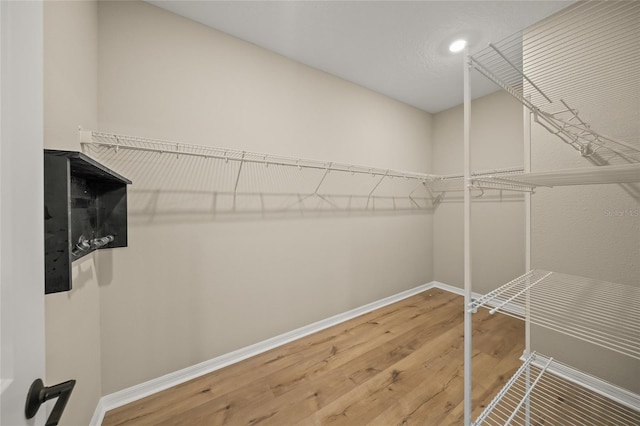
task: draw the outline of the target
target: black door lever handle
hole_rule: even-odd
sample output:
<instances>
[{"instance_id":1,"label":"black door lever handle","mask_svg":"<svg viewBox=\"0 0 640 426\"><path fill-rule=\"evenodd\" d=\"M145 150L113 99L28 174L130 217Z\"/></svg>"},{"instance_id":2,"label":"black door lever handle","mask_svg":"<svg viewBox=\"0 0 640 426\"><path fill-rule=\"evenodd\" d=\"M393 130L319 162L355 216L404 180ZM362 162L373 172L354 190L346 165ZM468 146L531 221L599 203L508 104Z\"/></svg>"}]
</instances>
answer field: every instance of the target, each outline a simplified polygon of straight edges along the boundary
<instances>
[{"instance_id":1,"label":"black door lever handle","mask_svg":"<svg viewBox=\"0 0 640 426\"><path fill-rule=\"evenodd\" d=\"M42 404L47 401L58 397L58 399L50 415L44 426L56 426L59 422L76 382L75 380L70 380L50 387L46 387L41 379L36 379L32 384L28 393L25 408L25 415L27 419L34 417Z\"/></svg>"}]
</instances>

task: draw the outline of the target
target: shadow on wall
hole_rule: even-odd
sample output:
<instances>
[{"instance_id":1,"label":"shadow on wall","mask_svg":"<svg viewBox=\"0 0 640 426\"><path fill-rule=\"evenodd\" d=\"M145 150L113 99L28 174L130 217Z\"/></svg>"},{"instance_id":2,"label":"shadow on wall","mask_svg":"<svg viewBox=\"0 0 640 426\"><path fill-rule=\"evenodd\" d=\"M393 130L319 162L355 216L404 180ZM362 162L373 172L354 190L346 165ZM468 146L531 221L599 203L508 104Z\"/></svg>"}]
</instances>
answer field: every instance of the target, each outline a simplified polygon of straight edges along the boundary
<instances>
[{"instance_id":1,"label":"shadow on wall","mask_svg":"<svg viewBox=\"0 0 640 426\"><path fill-rule=\"evenodd\" d=\"M128 214L131 222L136 224L252 220L354 216L424 214L433 210L435 199L423 182L417 179L364 174L264 163L243 163L221 159L165 153L96 147L92 146L85 152L133 181L128 191Z\"/></svg>"},{"instance_id":2,"label":"shadow on wall","mask_svg":"<svg viewBox=\"0 0 640 426\"><path fill-rule=\"evenodd\" d=\"M632 198L640 203L640 184L630 184L622 183L620 184L616 184L620 187ZM613 163L611 161L601 156L598 156L596 152L596 154L592 155L586 157L590 162L596 166L605 166L610 165ZM626 161L626 163L632 163L635 161ZM614 161L613 164L616 164Z\"/></svg>"}]
</instances>

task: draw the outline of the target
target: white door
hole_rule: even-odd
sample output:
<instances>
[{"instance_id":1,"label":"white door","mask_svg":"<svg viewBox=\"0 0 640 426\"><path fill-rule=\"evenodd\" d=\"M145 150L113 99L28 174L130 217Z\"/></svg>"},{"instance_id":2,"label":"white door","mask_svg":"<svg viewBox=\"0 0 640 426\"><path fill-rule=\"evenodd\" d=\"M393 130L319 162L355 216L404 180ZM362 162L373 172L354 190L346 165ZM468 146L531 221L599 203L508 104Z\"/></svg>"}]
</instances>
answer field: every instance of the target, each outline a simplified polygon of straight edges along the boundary
<instances>
[{"instance_id":1,"label":"white door","mask_svg":"<svg viewBox=\"0 0 640 426\"><path fill-rule=\"evenodd\" d=\"M0 258L0 373L2 384L0 399L0 425L20 426L44 424L45 408L41 408L35 418L25 419L25 402L30 385L35 379L44 377L44 289L43 208L43 119L42 60L43 54L42 3L38 1L2 1L0 3Z\"/></svg>"}]
</instances>

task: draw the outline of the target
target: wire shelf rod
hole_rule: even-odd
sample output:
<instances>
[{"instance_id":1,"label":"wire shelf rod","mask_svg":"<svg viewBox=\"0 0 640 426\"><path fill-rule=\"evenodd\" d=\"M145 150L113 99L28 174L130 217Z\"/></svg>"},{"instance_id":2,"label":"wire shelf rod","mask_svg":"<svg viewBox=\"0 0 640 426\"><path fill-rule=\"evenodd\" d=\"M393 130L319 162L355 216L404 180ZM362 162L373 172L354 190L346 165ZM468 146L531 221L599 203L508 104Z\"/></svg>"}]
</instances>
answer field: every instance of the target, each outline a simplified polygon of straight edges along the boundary
<instances>
[{"instance_id":1,"label":"wire shelf rod","mask_svg":"<svg viewBox=\"0 0 640 426\"><path fill-rule=\"evenodd\" d=\"M553 404L549 402L550 398L539 397L544 393L540 390L544 385L544 381L543 383L538 384L536 390L536 395L532 395L528 397L531 398L531 402L535 404L540 412L548 416L562 416L564 413L557 404ZM597 424L585 414L581 412L573 414L572 418L565 424L583 426L592 425L597 426ZM526 384L518 383L513 387L520 389L516 389L523 394L526 392ZM524 421L523 413L515 410L514 414ZM523 397L525 401L527 397Z\"/></svg>"},{"instance_id":2,"label":"wire shelf rod","mask_svg":"<svg viewBox=\"0 0 640 426\"><path fill-rule=\"evenodd\" d=\"M597 93L605 93L611 96L619 93L628 95L629 91L629 87L619 87L622 83L626 83L637 74L631 70L627 72L619 72L606 80L610 83L610 87L593 87L586 93L580 93L576 94L575 88L581 89L585 85L600 81L600 76L610 70L610 65L604 63L600 65L594 65L591 69L594 74L584 77L579 80L566 81L555 84L545 84L545 90L550 94L559 94L557 97L562 93L572 93L571 100L575 102L585 99L598 99ZM638 60L629 63L629 68L636 70L640 67L640 57ZM611 87L618 88L612 91Z\"/></svg>"},{"instance_id":3,"label":"wire shelf rod","mask_svg":"<svg viewBox=\"0 0 640 426\"><path fill-rule=\"evenodd\" d=\"M386 175L393 178L405 178L423 181L434 178L432 174L409 172L342 163L326 162L315 160L252 152L205 146L169 142L165 141L98 132L82 132L82 145L95 145L128 150L162 153L176 153L176 146L180 147L179 155L190 156L237 162L251 163L326 170L330 163L329 171L347 172L357 174L367 174L375 176ZM145 143L153 146L144 146L126 145L127 142L136 143Z\"/></svg>"},{"instance_id":4,"label":"wire shelf rod","mask_svg":"<svg viewBox=\"0 0 640 426\"><path fill-rule=\"evenodd\" d=\"M467 306L472 313L479 307L489 308L491 313L500 312L523 320L528 305L528 318L531 323L578 338L633 358L640 359L640 289L630 286L556 273L548 274L547 271L534 270L477 299Z\"/></svg>"},{"instance_id":5,"label":"wire shelf rod","mask_svg":"<svg viewBox=\"0 0 640 426\"><path fill-rule=\"evenodd\" d=\"M532 37L541 38L556 38L560 33L565 30L564 20L563 18L569 17L576 21L582 22L588 20L593 17L597 18L602 11L601 11L597 2L586 2L580 5L578 4L566 8L551 16L543 23L530 27L528 30Z\"/></svg>"},{"instance_id":6,"label":"wire shelf rod","mask_svg":"<svg viewBox=\"0 0 640 426\"><path fill-rule=\"evenodd\" d=\"M577 125L561 119L553 115L543 112L536 108L534 112L536 114L541 114L551 124L560 123L565 125L563 126L558 126L558 132L562 132L566 131L566 127L571 127L584 133L592 134L595 139L588 142L597 144L616 153L617 154L633 161L640 161L632 157L630 157L612 148L598 140L601 138L629 149L640 152L640 149L620 141L597 134L584 123L575 112L574 117L578 119L582 125ZM532 81L524 74L518 70L524 79L525 78L548 102L552 102L550 98ZM515 69L516 68L493 44L489 45L511 66ZM531 108L526 100L518 95L518 99L526 106ZM570 136L580 137L580 136L573 134ZM563 100L562 102L570 109Z\"/></svg>"},{"instance_id":7,"label":"wire shelf rod","mask_svg":"<svg viewBox=\"0 0 640 426\"><path fill-rule=\"evenodd\" d=\"M566 302L557 300L562 300L562 296L571 297L575 297L574 301L579 302L581 307L585 309L601 310L603 306L622 302L624 300L608 299L597 296L598 300L592 299L583 299L577 300L576 294L583 290L583 288L571 288L561 293L559 288L557 292L558 297L550 296L548 298L542 297L536 292L534 302L540 304L544 304L544 306L536 306L536 311L544 312L545 307L562 307L566 309ZM636 307L629 307L626 312L621 314L617 312L605 311L600 311L599 314L603 319L619 319L620 323L611 326L615 331L620 324L625 324L624 315L640 315ZM496 302L501 302L506 297L513 300L524 294L522 290L512 295L508 292L502 293ZM632 321L625 325L628 329L640 331L640 325ZM492 303L492 314L503 309L506 303L497 307ZM640 341L640 336L636 335L631 339ZM530 286L524 289L524 291L531 290ZM548 313L552 314L553 310ZM579 313L574 314L579 316ZM590 317L586 316L587 320ZM554 287L553 291L556 291Z\"/></svg>"},{"instance_id":8,"label":"wire shelf rod","mask_svg":"<svg viewBox=\"0 0 640 426\"><path fill-rule=\"evenodd\" d=\"M551 396L555 393L561 393L575 383L568 383L554 375L548 375L546 379L538 388L540 394L544 396L546 395ZM588 409L594 405L594 403L602 399L602 395L592 392L594 393L579 393L572 401L577 405L585 409ZM631 420L631 416L619 406L614 406L602 415L614 422L627 421ZM555 410L560 411L558 407L553 406Z\"/></svg>"},{"instance_id":9,"label":"wire shelf rod","mask_svg":"<svg viewBox=\"0 0 640 426\"><path fill-rule=\"evenodd\" d=\"M605 347L628 352L638 352L639 342L635 339L630 339L630 330L620 331L612 325L598 329L593 328L587 329L583 324L567 322L567 316L554 316L552 311L540 309L537 315L530 319L531 323L539 325L548 328L552 328L556 331L562 331L562 333L567 334L583 339L590 339L597 340L599 344ZM582 316L584 321L591 323L589 316ZM523 319L521 315L519 319Z\"/></svg>"},{"instance_id":10,"label":"wire shelf rod","mask_svg":"<svg viewBox=\"0 0 640 426\"><path fill-rule=\"evenodd\" d=\"M497 52L496 53L502 57L507 63L509 65L523 78L533 87L550 103L552 102L550 98L532 81L515 65L493 44L488 45Z\"/></svg>"},{"instance_id":11,"label":"wire shelf rod","mask_svg":"<svg viewBox=\"0 0 640 426\"><path fill-rule=\"evenodd\" d=\"M514 183L501 182L498 180L489 180L475 179L472 184L473 188L481 190L485 189L488 190L496 190L501 191L505 190L507 191L527 193L533 193L535 189L530 186L526 185L521 185Z\"/></svg>"},{"instance_id":12,"label":"wire shelf rod","mask_svg":"<svg viewBox=\"0 0 640 426\"><path fill-rule=\"evenodd\" d=\"M592 333L586 333L583 331L567 328L557 323L536 319L529 322L534 325L539 326L558 333L570 336L591 344L619 354L636 359L640 359L640 353L635 348L632 350L625 346L619 344L619 342L607 337L606 335L595 335ZM522 319L524 318L512 314L507 311L502 311L502 313Z\"/></svg>"},{"instance_id":13,"label":"wire shelf rod","mask_svg":"<svg viewBox=\"0 0 640 426\"><path fill-rule=\"evenodd\" d=\"M494 58L481 59L475 58L473 59L481 63L486 67L491 69L496 75L500 75L504 80L513 82L522 85L522 70L523 64L514 65L511 61L507 60L502 56L496 55L497 56ZM522 55L522 52L517 52L513 55ZM506 52L503 56L507 56Z\"/></svg>"},{"instance_id":14,"label":"wire shelf rod","mask_svg":"<svg viewBox=\"0 0 640 426\"><path fill-rule=\"evenodd\" d=\"M536 272L535 270L531 270L520 276L514 279L500 287L489 292L479 298L475 299L469 309L474 310L488 303L507 289L520 283L528 279L533 277Z\"/></svg>"},{"instance_id":15,"label":"wire shelf rod","mask_svg":"<svg viewBox=\"0 0 640 426\"><path fill-rule=\"evenodd\" d=\"M589 298L580 297L581 293L586 293L585 287L573 286L566 282L560 282L556 283L549 281L549 285L532 295L536 304L545 304L535 309L540 310L550 306L555 306L567 308L565 300L563 296L567 299L572 298L572 301L579 305L583 310L600 310L599 315L604 318L610 317L619 321L613 328L616 329L621 324L625 324L625 317L630 316L636 316L626 324L626 328L640 331L640 324L635 322L640 316L640 311L637 306L627 303L626 310L621 313L608 310L601 311L603 306L611 306L625 302L626 299L617 299L589 289ZM519 291L508 289L492 299L500 302L508 298L510 302L522 295L524 291L531 290L533 286L539 283L542 277L533 283ZM493 309L489 310L492 314L502 309L506 303L496 308L496 305L490 304ZM631 339L636 340L640 342L640 335L632 334ZM546 290L553 291L552 295L545 295ZM575 313L575 315L580 315L580 313Z\"/></svg>"},{"instance_id":16,"label":"wire shelf rod","mask_svg":"<svg viewBox=\"0 0 640 426\"><path fill-rule=\"evenodd\" d=\"M619 54L614 51L608 51L611 47L632 48L635 44L627 40L635 35L636 30L632 28L625 31L621 31L622 35L627 36L626 40L615 40L603 39L593 45L583 47L577 46L572 46L572 49L566 51L560 50L556 52L547 54L539 59L529 56L527 51L527 61L526 74L535 75L548 71L556 71L560 66L555 62L546 62L552 60L559 60L580 59L577 61L573 61L567 65L568 61L562 64L562 70L569 70L579 68L579 64L589 64L589 68L594 63L608 63L608 60L615 58L623 63L632 63L638 55L630 55L629 57L620 59ZM598 49L599 54L594 54L591 49Z\"/></svg>"},{"instance_id":17,"label":"wire shelf rod","mask_svg":"<svg viewBox=\"0 0 640 426\"><path fill-rule=\"evenodd\" d=\"M576 2L575 4L560 11L539 24L532 26L530 30L535 36L542 37L549 36L554 37L558 35L558 31L564 30L563 23L569 18L578 23L590 20L597 20L597 17L604 14L609 10L615 12L615 8L622 2L612 2L605 6L599 1L585 1L581 2Z\"/></svg>"},{"instance_id":18,"label":"wire shelf rod","mask_svg":"<svg viewBox=\"0 0 640 426\"><path fill-rule=\"evenodd\" d=\"M521 166L517 167L512 167L473 172L470 174L473 176L478 176L498 174L519 173L523 172L524 167ZM436 180L455 179L464 178L464 174L450 174L448 175L440 175L436 176Z\"/></svg>"},{"instance_id":19,"label":"wire shelf rod","mask_svg":"<svg viewBox=\"0 0 640 426\"><path fill-rule=\"evenodd\" d=\"M531 393L543 376L545 372L551 363L554 358L550 358L545 365L541 370L539 374L531 385L526 391L523 397L517 405L512 415L506 420L505 426L510 425L514 418L515 418L516 414L520 409Z\"/></svg>"},{"instance_id":20,"label":"wire shelf rod","mask_svg":"<svg viewBox=\"0 0 640 426\"><path fill-rule=\"evenodd\" d=\"M531 110L538 108L529 101L524 98L522 92L514 89L512 86L507 84L486 67L485 68L484 64L476 60L472 56L471 61L472 67L478 71L487 78L517 99L525 106Z\"/></svg>"},{"instance_id":21,"label":"wire shelf rod","mask_svg":"<svg viewBox=\"0 0 640 426\"><path fill-rule=\"evenodd\" d=\"M634 25L634 17L637 11L627 5L623 5L619 3L609 6L611 10L604 12L600 10L595 13L595 19L588 19L584 17L573 17L571 22L564 21L559 21L557 27L557 31L545 31L544 36L538 36L535 30L527 30L527 37L526 52L538 56L544 56L544 49L552 47L554 48L559 47L569 50L569 46L581 42L581 38L586 35L590 36L595 35L604 37L596 37L599 39L605 39L620 38L618 33L611 32L611 27L607 32L607 24L614 23L618 29L625 27Z\"/></svg>"},{"instance_id":22,"label":"wire shelf rod","mask_svg":"<svg viewBox=\"0 0 640 426\"><path fill-rule=\"evenodd\" d=\"M503 39L499 41L494 43L494 44L498 45L504 49L522 49L522 31L518 31ZM471 56L479 59L489 57L495 57L495 52L487 45L472 55Z\"/></svg>"},{"instance_id":23,"label":"wire shelf rod","mask_svg":"<svg viewBox=\"0 0 640 426\"><path fill-rule=\"evenodd\" d=\"M547 81L544 84L547 91L551 88L557 87L561 87L565 84L570 85L578 84L590 78L593 79L598 77L595 73L609 74L607 82L615 82L615 78L621 76L629 75L636 76L635 72L638 62L638 55L631 55L623 59L619 58L619 53L612 51L610 52L604 52L596 57L592 58L588 61L575 61L568 63L563 63L562 66L551 66L544 64L539 65L534 62L528 63L526 73L530 75L536 76L551 72L555 73L560 72L571 74L575 74L584 70L587 64L590 72L580 72L580 79L575 80L567 79L559 79ZM625 66L615 70L610 67L613 59L619 64ZM612 42L605 48L621 46L619 43ZM571 57L567 57L563 56L558 59L574 59Z\"/></svg>"},{"instance_id":24,"label":"wire shelf rod","mask_svg":"<svg viewBox=\"0 0 640 426\"><path fill-rule=\"evenodd\" d=\"M572 21L580 23L576 26L568 26L566 21L562 20L560 15L553 16L550 21L552 24L541 25L540 27L527 30L527 42L524 50L528 57L547 56L549 47L566 46L576 47L574 41L578 41L586 34L611 34L610 30L606 32L593 30L605 27L602 23L620 16L624 18L628 16L628 6L619 3L612 6L608 6L610 10L604 12L598 8L593 9L589 15L572 13Z\"/></svg>"},{"instance_id":25,"label":"wire shelf rod","mask_svg":"<svg viewBox=\"0 0 640 426\"><path fill-rule=\"evenodd\" d=\"M582 25L577 26L573 26L563 23L562 27L563 29L562 34L550 35L536 41L534 36L527 32L527 41L524 47L524 51L528 58L535 59L539 57L554 59L553 56L559 54L555 49L572 52L573 47L577 49L575 53L583 53L592 54L588 49L580 44L585 35L596 36L594 48L603 43L607 43L614 39L625 43L629 40L621 36L628 34L616 32L615 37L612 37L611 29L609 26L613 18L623 18L618 23L625 27L633 24L633 15L630 17L628 9L621 7L619 12L604 14L597 20L586 22ZM549 48L553 48L553 53L548 52ZM588 31L582 31L581 28L588 28Z\"/></svg>"},{"instance_id":26,"label":"wire shelf rod","mask_svg":"<svg viewBox=\"0 0 640 426\"><path fill-rule=\"evenodd\" d=\"M605 391L592 388L592 383L605 383L600 380L533 352L486 408L473 424L502 425L510 424L527 425L531 424L596 425L610 424L623 425L635 425L640 423L640 407L619 402ZM574 371L574 377L580 377L582 381L565 377L559 371ZM537 376L533 383L528 379L529 373Z\"/></svg>"},{"instance_id":27,"label":"wire shelf rod","mask_svg":"<svg viewBox=\"0 0 640 426\"><path fill-rule=\"evenodd\" d=\"M554 296L562 296L573 297L575 302L579 302L582 307L594 309L626 302L625 310L621 313L615 313L615 318L619 318L623 324L625 316L640 316L640 310L638 310L637 302L627 300L631 297L638 296L639 291L629 286L625 289L621 290L616 289L613 285L604 284L602 289L597 289L598 283L586 286L573 284L567 280L554 280L553 277L547 279L543 288L539 291L532 293L533 302L543 302L551 304L556 303L565 303L566 298ZM498 299L502 300L505 295L515 294L519 287L507 289L494 295L492 299L488 300L483 300L477 299L474 304L473 308L478 307L482 304L489 304L490 300ZM616 297L610 294L604 294L605 290L613 293L617 291L621 293L620 297ZM629 325L634 328L637 328L636 318ZM599 313L606 316L612 311L604 311ZM546 290L553 290L553 295L547 295ZM581 293L589 294L589 298L581 297ZM626 292L630 288L635 290L632 292ZM536 279L535 284L539 284L540 280ZM522 283L517 283L517 285L525 285ZM533 287L529 285L529 290ZM603 290L599 294L598 290Z\"/></svg>"},{"instance_id":28,"label":"wire shelf rod","mask_svg":"<svg viewBox=\"0 0 640 426\"><path fill-rule=\"evenodd\" d=\"M640 162L636 153L640 153L640 149L624 142L600 135L586 125L577 126L575 122L569 122L556 115L546 113L524 98L522 84L517 80L515 85L504 80L513 78L513 72L504 73L504 65L495 65L500 61L505 62L509 67L514 68L544 97L546 101L550 101L549 93L545 87L544 91L527 76L534 66L537 71L541 65L528 66L527 73L523 73L501 49L508 49L515 50L517 56L518 52L514 47L520 40L520 36L510 37L508 44L501 43L493 44L488 47L494 51L493 57L486 50L482 53L474 55L471 59L471 63L479 72L504 89L536 114L536 120L550 131L584 155L589 156L593 155L595 150L602 148L629 162ZM630 154L615 148L611 144L618 145L633 152ZM570 120L584 122L576 113ZM487 67L487 60L494 64L492 69ZM629 29L623 31L619 38L624 39L624 35ZM591 31L599 31L600 27L592 27ZM589 149L592 144L600 148ZM605 36L604 43L611 43ZM563 57L563 63L566 63L566 53ZM577 55L572 51L569 55ZM624 14L624 8L620 9ZM547 58L545 63L549 63ZM497 72L495 68L500 68ZM540 121L544 120L546 124Z\"/></svg>"},{"instance_id":29,"label":"wire shelf rod","mask_svg":"<svg viewBox=\"0 0 640 426\"><path fill-rule=\"evenodd\" d=\"M593 100L594 103L603 101L599 94L605 94L612 99L616 99L616 95L624 97L630 97L634 93L633 88L628 88L628 82L635 78L635 72L630 71L625 73L621 72L607 78L609 85L601 87L592 87L590 91L579 92L585 85L596 84L600 84L608 68L604 63L601 67L594 66L592 70L595 73L582 79L569 81L565 84L560 83L556 85L546 85L545 88L548 93L560 99L564 94L571 93L568 97L572 103L580 103L584 104L584 100ZM554 103L555 104L545 105L538 109L550 113L558 113L551 109L558 104ZM635 70L640 70L640 57L637 62L631 67ZM635 93L639 92L636 88ZM599 72L598 76L594 75Z\"/></svg>"},{"instance_id":30,"label":"wire shelf rod","mask_svg":"<svg viewBox=\"0 0 640 426\"><path fill-rule=\"evenodd\" d=\"M632 338L632 333L629 323L622 324L626 330L620 330L613 325L609 325L601 328L586 328L584 324L568 321L566 315L554 315L554 311L547 309L536 309L538 313L530 319L531 322L548 328L552 328L557 331L561 329L563 333L578 336L584 339L594 339L599 341L601 345L610 346L622 351L638 352L638 348L640 344L636 338ZM594 321L588 315L581 316L582 320L590 324ZM523 314L512 315L523 320ZM507 310L501 310L498 312L510 312ZM608 319L615 322L615 317Z\"/></svg>"},{"instance_id":31,"label":"wire shelf rod","mask_svg":"<svg viewBox=\"0 0 640 426\"><path fill-rule=\"evenodd\" d=\"M497 184L508 184L535 187L547 187L604 184L629 183L640 182L640 163L636 162L628 164L614 165L559 170L546 172L537 172L508 175L502 175L494 179L487 177L482 179L483 181L490 182Z\"/></svg>"},{"instance_id":32,"label":"wire shelf rod","mask_svg":"<svg viewBox=\"0 0 640 426\"><path fill-rule=\"evenodd\" d=\"M509 296L509 298L495 307L489 311L492 315L517 298L523 294L541 281L547 278L553 272L549 272L532 283L528 285L513 295Z\"/></svg>"},{"instance_id":33,"label":"wire shelf rod","mask_svg":"<svg viewBox=\"0 0 640 426\"><path fill-rule=\"evenodd\" d=\"M537 394L533 397L544 401L551 411L555 411L562 414L562 410L556 404L552 404L546 401L552 400L555 395L565 392L575 385L581 385L580 383L572 382L562 379L554 374L548 374L545 379L537 388ZM580 392L573 396L571 402L581 409L575 415L578 417L586 417L580 422L587 422L592 421L587 414L590 408L605 398L602 394L595 391L589 392ZM623 421L628 421L632 420L632 416L625 410L623 405L612 404L608 410L602 413L603 418L614 421L614 424Z\"/></svg>"},{"instance_id":34,"label":"wire shelf rod","mask_svg":"<svg viewBox=\"0 0 640 426\"><path fill-rule=\"evenodd\" d=\"M630 96L633 92L629 92L629 87L622 87L631 79L635 77L635 73L631 72L627 73L620 73L613 77L607 80L613 85L609 87L593 87L588 92L582 93L579 96L575 95L584 85L597 84L601 81L601 77L593 75L590 77L584 78L579 81L574 80L565 84L560 84L552 86L546 85L545 88L550 95L557 95L558 98L564 93L575 93L570 96L572 102L588 103L601 102L603 94L612 98ZM608 67L603 64L600 71L597 66L593 68L593 72L603 75ZM555 105L545 105L541 110L547 110ZM640 69L640 60L632 68ZM549 110L550 114L553 111Z\"/></svg>"},{"instance_id":35,"label":"wire shelf rod","mask_svg":"<svg viewBox=\"0 0 640 426\"><path fill-rule=\"evenodd\" d=\"M516 372L507 382L503 387L493 399L487 406L482 414L478 418L474 423L474 425L481 423L485 419L486 415L493 411L500 401L506 395L522 373L528 368L529 368L533 361L535 352L530 356L519 368Z\"/></svg>"},{"instance_id":36,"label":"wire shelf rod","mask_svg":"<svg viewBox=\"0 0 640 426\"><path fill-rule=\"evenodd\" d=\"M600 140L600 136L589 130L579 130L578 134L566 129L567 125L563 123L552 115L540 112L534 117L535 122L543 126L546 130L562 139L566 143L570 145L581 153L584 157L590 157L594 155L597 149L604 148L608 151L615 154L631 163L640 161L633 157L637 149L630 147L628 148L635 152L631 155L622 152L618 149L614 148ZM590 149L592 144L597 145L596 149ZM540 117L545 122L540 121Z\"/></svg>"},{"instance_id":37,"label":"wire shelf rod","mask_svg":"<svg viewBox=\"0 0 640 426\"><path fill-rule=\"evenodd\" d=\"M564 386L571 386L576 385L585 391L586 397L613 401L619 409L624 413L628 413L629 408L640 415L640 394L635 393L603 380L597 377L578 370L568 365L556 361L552 365L552 370L553 374L549 377L558 381ZM546 357L538 353L533 365L538 366L542 365Z\"/></svg>"}]
</instances>

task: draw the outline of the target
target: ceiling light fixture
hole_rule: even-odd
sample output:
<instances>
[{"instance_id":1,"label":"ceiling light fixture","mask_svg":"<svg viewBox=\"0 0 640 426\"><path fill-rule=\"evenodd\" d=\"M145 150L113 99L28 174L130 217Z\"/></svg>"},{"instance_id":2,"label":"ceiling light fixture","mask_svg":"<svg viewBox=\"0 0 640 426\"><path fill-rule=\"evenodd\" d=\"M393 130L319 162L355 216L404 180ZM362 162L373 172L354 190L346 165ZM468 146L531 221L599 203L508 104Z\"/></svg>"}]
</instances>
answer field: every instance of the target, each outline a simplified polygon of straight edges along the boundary
<instances>
[{"instance_id":1,"label":"ceiling light fixture","mask_svg":"<svg viewBox=\"0 0 640 426\"><path fill-rule=\"evenodd\" d=\"M449 45L449 51L453 53L457 53L462 51L466 46L467 45L467 41L463 39L459 39L454 41Z\"/></svg>"}]
</instances>

